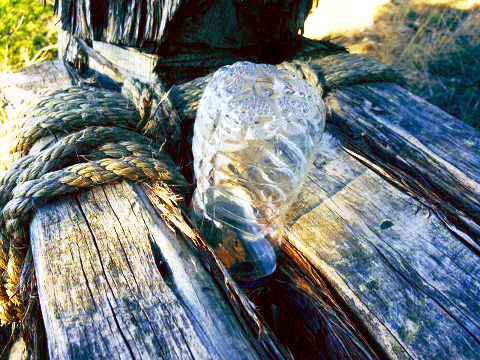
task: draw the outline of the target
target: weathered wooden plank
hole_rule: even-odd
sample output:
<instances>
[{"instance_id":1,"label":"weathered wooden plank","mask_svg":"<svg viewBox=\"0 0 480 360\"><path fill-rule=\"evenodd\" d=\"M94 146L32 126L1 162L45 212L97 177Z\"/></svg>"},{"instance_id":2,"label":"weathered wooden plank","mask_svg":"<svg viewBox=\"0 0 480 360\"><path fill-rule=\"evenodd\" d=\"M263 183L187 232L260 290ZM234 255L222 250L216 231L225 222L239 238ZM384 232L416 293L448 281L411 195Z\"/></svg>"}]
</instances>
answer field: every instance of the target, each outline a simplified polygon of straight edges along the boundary
<instances>
[{"instance_id":1,"label":"weathered wooden plank","mask_svg":"<svg viewBox=\"0 0 480 360\"><path fill-rule=\"evenodd\" d=\"M91 46L81 39L73 39L69 33L59 27L59 57L65 56L72 61L80 50L86 55L89 68L107 76L117 82L122 83L126 77L133 77L144 82L149 83L155 80L154 68L158 60L158 55L151 54L132 48L127 48L99 41L93 41Z\"/></svg>"},{"instance_id":2,"label":"weathered wooden plank","mask_svg":"<svg viewBox=\"0 0 480 360\"><path fill-rule=\"evenodd\" d=\"M24 101L29 99L38 91L46 87L61 87L71 85L71 81L67 71L60 60L46 61L27 67L23 71L15 73L8 73L0 74L0 106L2 106L9 119L13 119L24 104Z\"/></svg>"},{"instance_id":3,"label":"weathered wooden plank","mask_svg":"<svg viewBox=\"0 0 480 360\"><path fill-rule=\"evenodd\" d=\"M336 90L327 98L332 111L329 122L336 125L340 131L346 134L354 147L362 147L362 151L369 154L374 162L378 163L420 196L441 209L454 224L458 224L462 230L467 232L473 240L465 239L480 250L480 245L475 243L480 235L480 132L474 129L397 85L392 83L376 83L374 84L358 85ZM140 78L144 77L141 71L149 72L153 70L157 57L107 44L94 43L95 50L126 72ZM314 59L311 67L321 71ZM164 66L166 60L160 60Z\"/></svg>"},{"instance_id":4,"label":"weathered wooden plank","mask_svg":"<svg viewBox=\"0 0 480 360\"><path fill-rule=\"evenodd\" d=\"M329 117L330 124L343 134L344 144L358 151L356 158L399 185L411 195L406 195L356 161L344 162L330 161L328 169L330 176L321 186L337 186L328 196L341 192L331 204L320 196L321 189L312 185L301 198L297 215L302 222L310 219L303 228L297 224L293 229L301 235L290 237L293 246L310 260L328 279L353 311L357 314L386 353L393 358L471 358L478 350L478 322L474 319L478 312L478 263L476 238L478 233L478 171L480 159L478 132L394 84L369 84L338 90L328 100L334 115ZM317 249L325 246L325 242L344 250L326 254ZM350 174L350 178L335 177L337 172ZM470 248L466 247L449 229L453 230ZM360 201L371 197L373 202L364 204ZM326 232L330 237L316 238ZM342 205L339 210L335 206L340 200ZM345 246L350 246L352 251L345 251ZM443 343L436 339L445 339L450 339ZM351 241L341 241L342 236ZM316 210L309 214L309 207ZM329 226L325 219L333 222ZM423 220L422 215L431 217Z\"/></svg>"},{"instance_id":5,"label":"weathered wooden plank","mask_svg":"<svg viewBox=\"0 0 480 360\"><path fill-rule=\"evenodd\" d=\"M31 240L41 306L47 332L50 357L56 359L113 358L218 359L254 359L259 357L211 278L190 250L167 227L138 185L124 183L117 185L97 187L74 198L70 198L42 207L33 218L31 225Z\"/></svg>"},{"instance_id":6,"label":"weathered wooden plank","mask_svg":"<svg viewBox=\"0 0 480 360\"><path fill-rule=\"evenodd\" d=\"M158 57L144 52L141 52L131 48L124 48L110 44L96 41L93 41L93 50L114 64L119 73L125 76L132 76L142 81L149 83L155 80L155 75L153 71ZM98 71L102 70L109 76L111 76L114 80L123 82L123 79L116 74L112 73L111 69L103 65L97 60L91 57L90 60L91 67Z\"/></svg>"},{"instance_id":7,"label":"weathered wooden plank","mask_svg":"<svg viewBox=\"0 0 480 360\"><path fill-rule=\"evenodd\" d=\"M242 56L227 49L220 49L205 51L204 49L186 48L179 53L171 53L159 55L153 54L130 47L123 47L99 41L92 41L91 47L80 39L70 39L70 35L64 30L59 29L59 48L71 58L75 58L74 54L81 51L88 55L88 64L90 68L120 83L124 81L126 77L133 77L147 83L155 81L160 73L170 80L174 79L184 82L188 79L202 76L226 64L230 64L238 61L247 60L246 56ZM253 56L247 59L251 61L258 61L258 57Z\"/></svg>"},{"instance_id":8,"label":"weathered wooden plank","mask_svg":"<svg viewBox=\"0 0 480 360\"><path fill-rule=\"evenodd\" d=\"M84 43L80 46L90 55L89 66L93 69L108 76L118 82L123 82L128 75L147 83L152 82L160 75L169 87L214 71L221 66L239 61L258 61L258 57L241 55L232 50L224 49L212 49L207 52L203 48L199 49L187 47L180 52L155 55L129 47L123 47L93 40L91 47Z\"/></svg>"},{"instance_id":9,"label":"weathered wooden plank","mask_svg":"<svg viewBox=\"0 0 480 360\"><path fill-rule=\"evenodd\" d=\"M339 130L347 135L349 145L354 147L372 162L385 169L397 182L402 183L420 198L424 199L445 214L451 223L457 226L470 236L462 236L473 247L480 251L480 132L449 115L399 86L394 84L379 83L379 84L358 85L335 91L330 99L332 114L329 119Z\"/></svg>"},{"instance_id":10,"label":"weathered wooden plank","mask_svg":"<svg viewBox=\"0 0 480 360\"><path fill-rule=\"evenodd\" d=\"M37 92L39 90L45 88L45 85L52 86L64 86L70 83L70 79L68 73L60 60L49 60L32 65L19 72L13 73L4 73L0 74L0 82L2 91L7 91L8 87L13 87L27 91Z\"/></svg>"},{"instance_id":11,"label":"weathered wooden plank","mask_svg":"<svg viewBox=\"0 0 480 360\"><path fill-rule=\"evenodd\" d=\"M309 178L289 213L288 245L304 256L326 277L338 294L352 310L390 357L394 359L473 359L480 353L480 266L476 253L464 245L431 209L397 188L349 155L335 136L328 132L323 137L321 149Z\"/></svg>"}]
</instances>

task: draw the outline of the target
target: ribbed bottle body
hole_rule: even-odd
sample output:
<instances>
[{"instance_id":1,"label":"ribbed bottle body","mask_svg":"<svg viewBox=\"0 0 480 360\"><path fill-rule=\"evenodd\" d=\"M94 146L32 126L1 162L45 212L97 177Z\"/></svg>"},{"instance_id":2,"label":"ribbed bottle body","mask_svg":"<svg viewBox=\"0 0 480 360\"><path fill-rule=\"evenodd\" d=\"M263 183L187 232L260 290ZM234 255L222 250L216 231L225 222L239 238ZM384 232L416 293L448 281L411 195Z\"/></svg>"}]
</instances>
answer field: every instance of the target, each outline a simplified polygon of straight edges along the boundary
<instances>
[{"instance_id":1,"label":"ribbed bottle body","mask_svg":"<svg viewBox=\"0 0 480 360\"><path fill-rule=\"evenodd\" d=\"M284 215L295 198L312 164L319 145L325 122L325 109L321 98L316 89L290 72L272 66L242 62L219 69L206 88L198 108L193 140L194 168L197 185L192 202L190 215L203 236L211 245L235 279L248 282L270 275L276 268L276 249L281 243Z\"/></svg>"}]
</instances>

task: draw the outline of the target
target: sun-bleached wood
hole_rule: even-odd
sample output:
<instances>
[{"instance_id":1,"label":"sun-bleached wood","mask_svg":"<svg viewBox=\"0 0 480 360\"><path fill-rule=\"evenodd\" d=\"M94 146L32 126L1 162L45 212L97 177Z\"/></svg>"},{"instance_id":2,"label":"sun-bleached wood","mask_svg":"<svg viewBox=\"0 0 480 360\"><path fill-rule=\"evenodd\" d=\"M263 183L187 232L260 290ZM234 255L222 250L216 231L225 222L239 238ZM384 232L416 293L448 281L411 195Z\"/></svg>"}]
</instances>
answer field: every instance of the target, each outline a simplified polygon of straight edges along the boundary
<instances>
[{"instance_id":1,"label":"sun-bleached wood","mask_svg":"<svg viewBox=\"0 0 480 360\"><path fill-rule=\"evenodd\" d=\"M288 214L288 244L297 252L304 256L325 277L345 303L365 326L383 350L393 359L473 359L480 353L480 264L478 255L455 236L429 206L421 203L391 184L376 172L366 167L349 154L337 137L328 132L323 137L321 149L306 183Z\"/></svg>"},{"instance_id":2,"label":"sun-bleached wood","mask_svg":"<svg viewBox=\"0 0 480 360\"><path fill-rule=\"evenodd\" d=\"M51 359L98 359L102 358L173 359L255 359L259 357L209 275L185 244L181 243L163 221L139 185L124 182L117 185L96 187L73 198L67 198L43 207L35 215L30 225L31 243L44 322L47 330L49 352Z\"/></svg>"},{"instance_id":3,"label":"sun-bleached wood","mask_svg":"<svg viewBox=\"0 0 480 360\"><path fill-rule=\"evenodd\" d=\"M332 112L329 122L345 135L345 145L362 154L366 161L383 168L393 180L405 187L416 197L436 207L439 216L446 220L450 227L480 254L480 132L399 86L391 83L357 85L335 91L328 99Z\"/></svg>"},{"instance_id":4,"label":"sun-bleached wood","mask_svg":"<svg viewBox=\"0 0 480 360\"><path fill-rule=\"evenodd\" d=\"M389 357L400 359L470 359L480 352L480 297L480 277L478 225L480 157L480 133L472 128L395 84L378 83L353 86L333 91L326 100L330 111L327 121L329 131L324 136L321 149L308 180L289 213L288 246L301 255L328 280L338 294Z\"/></svg>"},{"instance_id":5,"label":"sun-bleached wood","mask_svg":"<svg viewBox=\"0 0 480 360\"><path fill-rule=\"evenodd\" d=\"M448 114L396 84L390 83L369 83L334 90L326 99L331 111L328 124L336 126L338 132L345 135L345 145L357 149L372 163L376 163L387 171L399 183L403 183L413 193L441 210L438 214L471 246L480 252L480 194L480 132ZM141 78L152 72L159 57L132 49L94 42L93 47L96 52L112 62L122 73ZM95 69L101 71L102 65L91 57L90 62Z\"/></svg>"}]
</instances>

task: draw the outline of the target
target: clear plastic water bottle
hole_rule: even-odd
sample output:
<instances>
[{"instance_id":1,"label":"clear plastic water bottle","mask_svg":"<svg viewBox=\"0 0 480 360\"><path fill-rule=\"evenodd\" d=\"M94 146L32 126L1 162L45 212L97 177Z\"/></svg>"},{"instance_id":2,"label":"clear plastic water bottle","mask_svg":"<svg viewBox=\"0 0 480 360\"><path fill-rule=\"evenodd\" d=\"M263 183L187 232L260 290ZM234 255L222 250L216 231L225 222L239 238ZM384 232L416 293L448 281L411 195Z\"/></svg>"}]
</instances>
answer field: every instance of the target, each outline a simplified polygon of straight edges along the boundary
<instances>
[{"instance_id":1,"label":"clear plastic water bottle","mask_svg":"<svg viewBox=\"0 0 480 360\"><path fill-rule=\"evenodd\" d=\"M219 68L206 88L200 102L194 127L193 146L195 176L197 183L189 213L205 240L209 242L234 279L248 284L272 274L276 267L276 251L281 243L284 215L296 196L308 173L318 149L325 123L325 108L321 96L313 86L290 72L269 65L241 62Z\"/></svg>"}]
</instances>

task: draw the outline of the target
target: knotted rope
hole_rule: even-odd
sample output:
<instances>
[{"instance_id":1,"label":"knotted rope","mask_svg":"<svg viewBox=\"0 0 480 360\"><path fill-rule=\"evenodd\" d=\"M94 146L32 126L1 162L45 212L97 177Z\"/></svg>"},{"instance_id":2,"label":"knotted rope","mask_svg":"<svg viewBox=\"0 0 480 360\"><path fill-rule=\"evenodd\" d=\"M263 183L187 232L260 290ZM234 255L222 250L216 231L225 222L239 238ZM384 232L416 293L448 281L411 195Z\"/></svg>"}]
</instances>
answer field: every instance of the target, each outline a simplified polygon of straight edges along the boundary
<instances>
[{"instance_id":1,"label":"knotted rope","mask_svg":"<svg viewBox=\"0 0 480 360\"><path fill-rule=\"evenodd\" d=\"M173 160L163 149L177 150L181 147L182 125L194 120L198 103L211 75L175 87L166 92L161 82L156 80L151 86L132 79L124 83L122 94L100 89L74 86L63 89L45 90L32 100L18 118L1 131L2 141L9 144L8 152L0 155L0 170L6 170L0 180L0 275L0 323L17 323L28 318L29 296L24 290L27 277L32 271L30 262L24 263L29 244L28 225L34 211L49 201L95 185L114 183L125 179L137 181L154 180L164 182L166 191L172 186L176 193L186 197L190 186L179 172ZM320 91L358 82L371 81L398 81L398 76L388 67L372 57L350 55L341 53L309 62L295 61L278 65L280 69L287 69L308 81ZM51 135L61 139L35 154L28 154L38 140Z\"/></svg>"}]
</instances>

